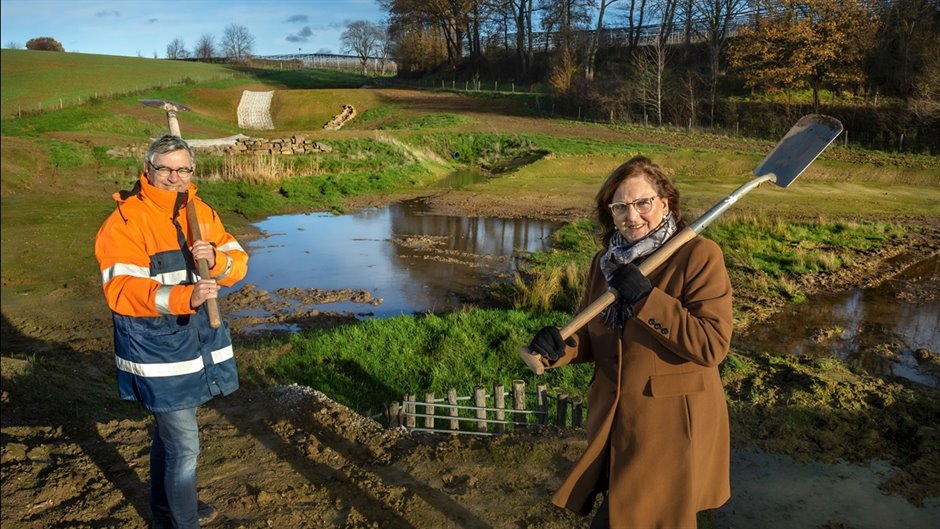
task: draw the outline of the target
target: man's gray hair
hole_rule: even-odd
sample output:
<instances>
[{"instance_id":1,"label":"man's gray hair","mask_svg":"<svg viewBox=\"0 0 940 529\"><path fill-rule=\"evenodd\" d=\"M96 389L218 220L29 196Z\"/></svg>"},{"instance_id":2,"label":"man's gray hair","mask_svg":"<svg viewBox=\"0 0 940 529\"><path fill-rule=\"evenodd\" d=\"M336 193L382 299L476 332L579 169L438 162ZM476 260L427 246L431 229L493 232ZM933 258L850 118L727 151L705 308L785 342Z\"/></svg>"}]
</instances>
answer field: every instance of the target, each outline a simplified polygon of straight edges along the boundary
<instances>
[{"instance_id":1,"label":"man's gray hair","mask_svg":"<svg viewBox=\"0 0 940 529\"><path fill-rule=\"evenodd\" d=\"M191 160L195 162L194 152L187 142L177 136L169 134L165 134L153 142L149 147L147 152L146 161L152 165L154 156L158 154L165 154L181 150L185 150L189 155Z\"/></svg>"}]
</instances>

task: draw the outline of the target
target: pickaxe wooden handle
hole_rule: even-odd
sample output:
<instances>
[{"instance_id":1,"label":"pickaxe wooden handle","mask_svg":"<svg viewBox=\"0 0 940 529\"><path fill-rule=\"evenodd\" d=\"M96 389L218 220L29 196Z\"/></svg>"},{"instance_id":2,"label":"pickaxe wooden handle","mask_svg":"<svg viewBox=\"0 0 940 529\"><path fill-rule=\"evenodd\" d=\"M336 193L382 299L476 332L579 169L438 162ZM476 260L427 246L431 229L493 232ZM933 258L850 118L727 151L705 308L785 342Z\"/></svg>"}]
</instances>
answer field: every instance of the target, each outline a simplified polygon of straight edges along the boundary
<instances>
[{"instance_id":1,"label":"pickaxe wooden handle","mask_svg":"<svg viewBox=\"0 0 940 529\"><path fill-rule=\"evenodd\" d=\"M190 238L194 241L202 239L201 230L199 223L194 200L190 200L186 207ZM221 324L221 319L218 301L216 298L206 299L207 311L211 328L219 328ZM206 259L197 259L196 262L198 275L202 278L209 278L209 267Z\"/></svg>"}]
</instances>

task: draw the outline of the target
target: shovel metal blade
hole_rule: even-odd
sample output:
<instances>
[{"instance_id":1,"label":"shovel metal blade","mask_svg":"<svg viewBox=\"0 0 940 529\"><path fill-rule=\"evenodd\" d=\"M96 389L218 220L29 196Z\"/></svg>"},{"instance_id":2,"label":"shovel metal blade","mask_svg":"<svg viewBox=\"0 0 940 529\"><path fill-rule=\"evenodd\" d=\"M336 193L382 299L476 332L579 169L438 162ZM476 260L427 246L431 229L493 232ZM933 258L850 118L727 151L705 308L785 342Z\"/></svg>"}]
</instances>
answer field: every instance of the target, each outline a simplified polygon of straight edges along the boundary
<instances>
[{"instance_id":1,"label":"shovel metal blade","mask_svg":"<svg viewBox=\"0 0 940 529\"><path fill-rule=\"evenodd\" d=\"M170 111L189 111L190 109L186 106L182 104L167 101L152 99L142 99L138 101L146 106L159 108Z\"/></svg>"},{"instance_id":2,"label":"shovel metal blade","mask_svg":"<svg viewBox=\"0 0 940 529\"><path fill-rule=\"evenodd\" d=\"M843 124L837 119L823 115L814 114L804 116L796 123L757 167L753 171L754 175L760 177L773 174L775 184L784 188L788 187L831 143L843 130Z\"/></svg>"}]
</instances>

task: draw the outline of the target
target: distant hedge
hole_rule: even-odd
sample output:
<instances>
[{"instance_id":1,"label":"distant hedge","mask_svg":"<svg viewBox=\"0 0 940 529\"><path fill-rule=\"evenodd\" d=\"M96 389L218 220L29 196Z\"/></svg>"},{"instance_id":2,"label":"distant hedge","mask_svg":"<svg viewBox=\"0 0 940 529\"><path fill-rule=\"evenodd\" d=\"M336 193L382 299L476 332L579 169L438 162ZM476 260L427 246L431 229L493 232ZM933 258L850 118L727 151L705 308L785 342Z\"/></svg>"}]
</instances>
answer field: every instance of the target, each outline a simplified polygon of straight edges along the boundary
<instances>
[{"instance_id":1,"label":"distant hedge","mask_svg":"<svg viewBox=\"0 0 940 529\"><path fill-rule=\"evenodd\" d=\"M845 126L845 132L837 141L844 142L846 134L848 143L885 151L899 151L926 154L940 154L940 111L918 116L911 107L896 103L876 107L870 106L831 105L822 107L818 112L838 118ZM812 105L789 105L777 103L726 101L716 110L716 121L727 127L739 127L749 135L770 139L781 137L800 116L813 112Z\"/></svg>"}]
</instances>

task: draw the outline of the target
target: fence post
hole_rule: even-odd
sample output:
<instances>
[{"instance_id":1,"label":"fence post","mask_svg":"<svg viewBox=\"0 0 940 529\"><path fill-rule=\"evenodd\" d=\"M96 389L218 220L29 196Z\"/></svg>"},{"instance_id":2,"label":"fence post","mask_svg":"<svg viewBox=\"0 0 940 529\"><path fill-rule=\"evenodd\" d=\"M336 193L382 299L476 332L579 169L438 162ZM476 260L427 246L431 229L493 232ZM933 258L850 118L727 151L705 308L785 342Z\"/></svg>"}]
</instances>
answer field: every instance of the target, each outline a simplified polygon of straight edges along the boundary
<instances>
[{"instance_id":1,"label":"fence post","mask_svg":"<svg viewBox=\"0 0 940 529\"><path fill-rule=\"evenodd\" d=\"M496 409L495 416L496 420L500 421L496 425L496 431L500 434L505 432L505 424L501 421L505 420L505 397L503 384L494 384L494 406Z\"/></svg>"},{"instance_id":2,"label":"fence post","mask_svg":"<svg viewBox=\"0 0 940 529\"><path fill-rule=\"evenodd\" d=\"M568 393L560 393L557 398L556 419L556 425L559 427L565 427L567 423Z\"/></svg>"},{"instance_id":3,"label":"fence post","mask_svg":"<svg viewBox=\"0 0 940 529\"><path fill-rule=\"evenodd\" d=\"M847 147L848 142L848 138L849 134L847 129L843 131L844 145L844 147Z\"/></svg>"},{"instance_id":4,"label":"fence post","mask_svg":"<svg viewBox=\"0 0 940 529\"><path fill-rule=\"evenodd\" d=\"M404 404L405 426L410 429L415 427L415 423L416 419L414 415L415 411L415 402L416 398L414 394L405 395Z\"/></svg>"},{"instance_id":5,"label":"fence post","mask_svg":"<svg viewBox=\"0 0 940 529\"><path fill-rule=\"evenodd\" d=\"M434 429L434 416L435 412L434 399L434 393L426 393L425 398L425 413L429 417L425 417L424 426L429 429Z\"/></svg>"},{"instance_id":6,"label":"fence post","mask_svg":"<svg viewBox=\"0 0 940 529\"><path fill-rule=\"evenodd\" d=\"M572 427L578 428L582 428L583 416L583 402L581 398L576 398L573 400L572 413Z\"/></svg>"},{"instance_id":7,"label":"fence post","mask_svg":"<svg viewBox=\"0 0 940 529\"><path fill-rule=\"evenodd\" d=\"M458 409L456 408L457 402L457 396L455 388L449 388L447 399L450 406L449 410L449 414L451 417L455 417L450 420L450 430L455 431L459 431L459 422L456 418L458 415Z\"/></svg>"},{"instance_id":8,"label":"fence post","mask_svg":"<svg viewBox=\"0 0 940 529\"><path fill-rule=\"evenodd\" d=\"M547 384L538 384L536 387L537 400L538 424L544 426L548 424L548 409L547 388Z\"/></svg>"},{"instance_id":9,"label":"fence post","mask_svg":"<svg viewBox=\"0 0 940 529\"><path fill-rule=\"evenodd\" d=\"M474 404L477 408L476 413L476 418L480 420L477 425L477 430L483 432L487 431L487 425L485 421L486 417L486 403L485 388L482 386L476 386L474 390Z\"/></svg>"},{"instance_id":10,"label":"fence post","mask_svg":"<svg viewBox=\"0 0 940 529\"><path fill-rule=\"evenodd\" d=\"M515 410L525 410L525 382L522 380L512 380L513 408ZM526 417L524 413L514 413L514 429L521 429L526 427Z\"/></svg>"},{"instance_id":11,"label":"fence post","mask_svg":"<svg viewBox=\"0 0 940 529\"><path fill-rule=\"evenodd\" d=\"M393 401L388 407L386 411L387 415L388 428L396 428L401 426L401 421L399 404L397 401Z\"/></svg>"}]
</instances>

